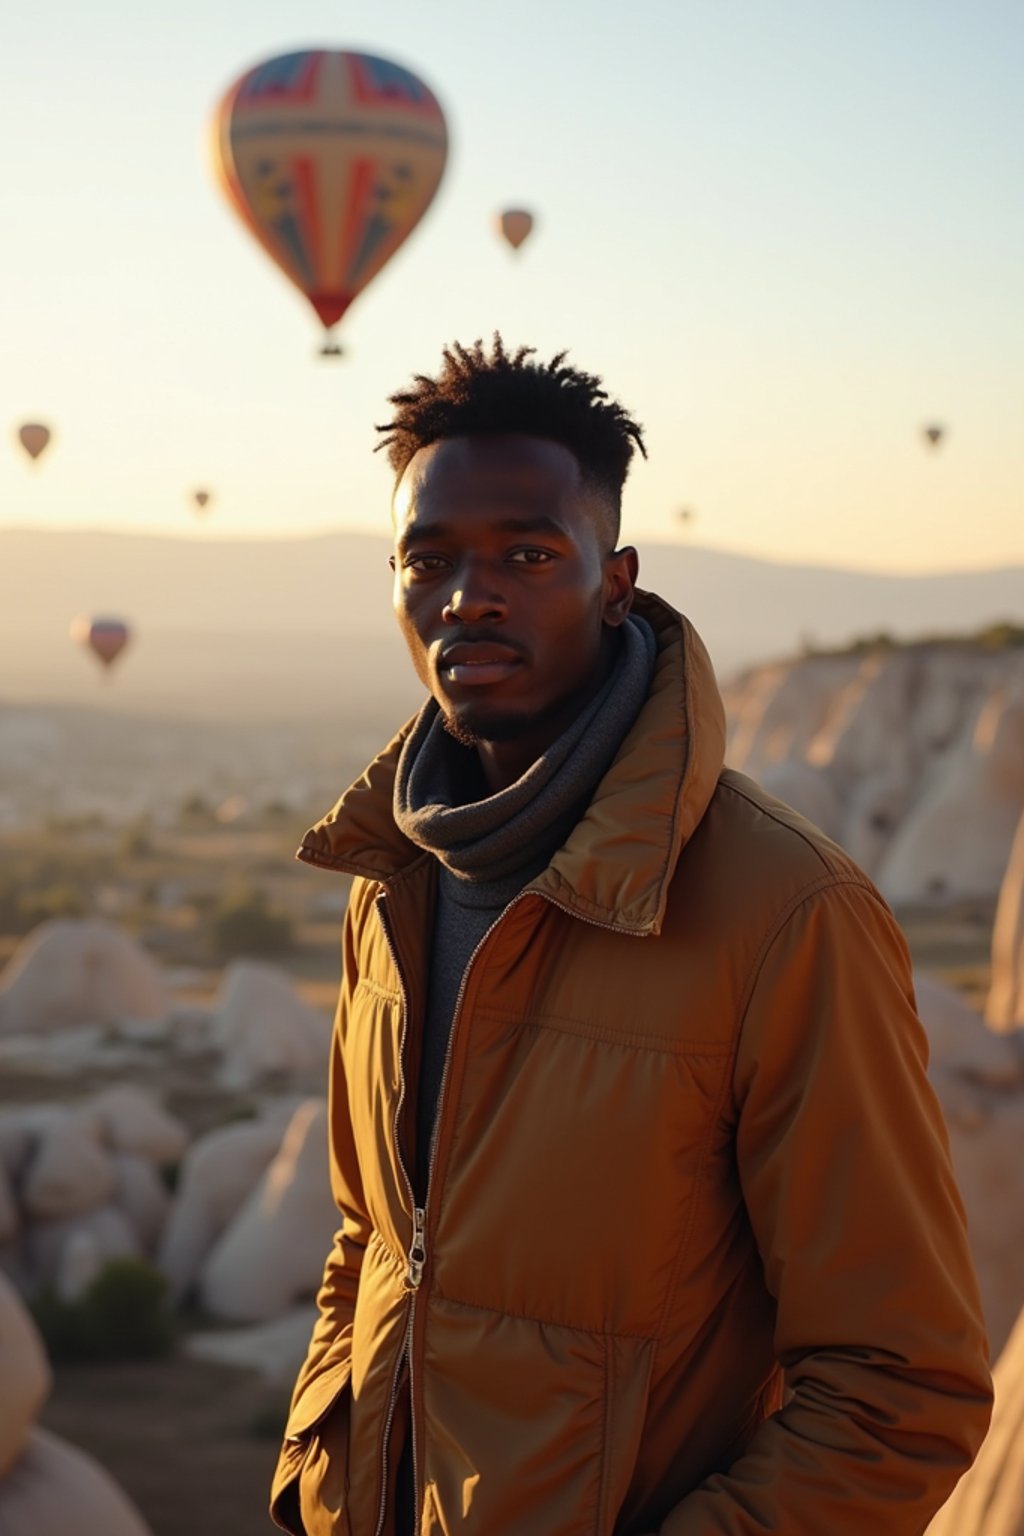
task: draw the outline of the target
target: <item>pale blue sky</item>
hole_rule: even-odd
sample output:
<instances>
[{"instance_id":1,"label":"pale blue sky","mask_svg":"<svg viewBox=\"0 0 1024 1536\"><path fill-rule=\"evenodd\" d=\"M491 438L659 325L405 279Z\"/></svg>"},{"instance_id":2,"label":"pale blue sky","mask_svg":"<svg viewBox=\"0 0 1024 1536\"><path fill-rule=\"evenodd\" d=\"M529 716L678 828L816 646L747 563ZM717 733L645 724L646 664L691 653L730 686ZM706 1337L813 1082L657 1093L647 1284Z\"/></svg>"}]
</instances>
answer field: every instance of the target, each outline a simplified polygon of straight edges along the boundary
<instances>
[{"instance_id":1,"label":"pale blue sky","mask_svg":"<svg viewBox=\"0 0 1024 1536\"><path fill-rule=\"evenodd\" d=\"M626 507L630 537L675 536L680 505L698 512L690 538L722 548L880 568L923 569L1024 561L1024 109L1021 105L1024 7L1016 0L698 0L613 6L594 0L521 0L504 8L471 0L392 0L392 4L140 3L61 0L0 19L0 125L8 154L0 203L0 524L113 527L211 536L386 524L390 476L371 448L388 392L436 362L443 342L501 330L548 353L565 346L646 424L651 459L630 477ZM357 302L342 327L345 361L319 362L314 316L223 205L207 168L204 138L217 96L256 59L307 44L371 49L410 65L434 87L448 115L453 151L436 203L404 249ZM500 204L527 203L539 215L536 236L516 259L490 232ZM17 422L37 417L55 425L54 449L33 469L11 442ZM218 499L208 527L191 520L185 497L194 485L210 485ZM950 424L949 442L935 455L922 448L918 429L930 418Z\"/></svg>"}]
</instances>

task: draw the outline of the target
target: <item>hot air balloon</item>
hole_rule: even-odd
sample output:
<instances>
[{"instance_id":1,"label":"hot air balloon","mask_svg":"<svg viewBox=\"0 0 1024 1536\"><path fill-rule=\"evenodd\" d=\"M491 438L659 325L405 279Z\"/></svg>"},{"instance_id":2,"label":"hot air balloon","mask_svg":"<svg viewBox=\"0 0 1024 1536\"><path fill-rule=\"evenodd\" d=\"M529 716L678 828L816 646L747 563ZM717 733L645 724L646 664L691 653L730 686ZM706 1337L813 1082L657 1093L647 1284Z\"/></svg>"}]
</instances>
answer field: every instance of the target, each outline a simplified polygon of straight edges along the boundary
<instances>
[{"instance_id":1,"label":"hot air balloon","mask_svg":"<svg viewBox=\"0 0 1024 1536\"><path fill-rule=\"evenodd\" d=\"M196 489L192 494L192 499L196 507L200 513L204 512L210 501L211 497L211 493L204 489Z\"/></svg>"},{"instance_id":2,"label":"hot air balloon","mask_svg":"<svg viewBox=\"0 0 1024 1536\"><path fill-rule=\"evenodd\" d=\"M530 212L522 209L505 209L498 217L498 228L505 239L514 249L518 249L531 233L534 225L534 217Z\"/></svg>"},{"instance_id":3,"label":"hot air balloon","mask_svg":"<svg viewBox=\"0 0 1024 1536\"><path fill-rule=\"evenodd\" d=\"M125 647L131 637L130 628L118 619L83 616L76 619L71 626L70 634L74 643L91 650L105 668L110 667Z\"/></svg>"},{"instance_id":4,"label":"hot air balloon","mask_svg":"<svg viewBox=\"0 0 1024 1536\"><path fill-rule=\"evenodd\" d=\"M411 72L389 60L354 52L318 49L272 57L249 70L227 91L216 111L213 126L215 167L227 199L262 246L311 304L328 334L411 232L428 208L441 179L447 155L447 131L441 107L430 89ZM341 351L328 335L323 351L329 355Z\"/></svg>"},{"instance_id":5,"label":"hot air balloon","mask_svg":"<svg viewBox=\"0 0 1024 1536\"><path fill-rule=\"evenodd\" d=\"M48 445L51 439L51 431L47 426L37 423L25 423L18 429L18 437L22 446L32 459L36 460L41 455Z\"/></svg>"},{"instance_id":6,"label":"hot air balloon","mask_svg":"<svg viewBox=\"0 0 1024 1536\"><path fill-rule=\"evenodd\" d=\"M937 448L941 443L945 435L946 430L941 424L933 423L922 428L922 434L925 439L932 449Z\"/></svg>"}]
</instances>

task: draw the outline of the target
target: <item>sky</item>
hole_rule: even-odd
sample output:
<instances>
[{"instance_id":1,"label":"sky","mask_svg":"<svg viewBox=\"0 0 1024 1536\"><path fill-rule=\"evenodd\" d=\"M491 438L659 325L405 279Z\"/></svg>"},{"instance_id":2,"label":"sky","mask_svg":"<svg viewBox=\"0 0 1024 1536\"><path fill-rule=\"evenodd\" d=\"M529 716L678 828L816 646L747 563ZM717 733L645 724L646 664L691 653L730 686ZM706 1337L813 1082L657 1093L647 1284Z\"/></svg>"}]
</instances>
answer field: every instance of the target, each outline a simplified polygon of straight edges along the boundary
<instances>
[{"instance_id":1,"label":"sky","mask_svg":"<svg viewBox=\"0 0 1024 1536\"><path fill-rule=\"evenodd\" d=\"M1024 563L1024 110L1020 90L1024 5L1010 0L634 0L628 8L594 0L520 0L508 8L466 0L270 4L270 0L180 0L168 7L132 0L5 7L0 24L0 129L8 149L0 201L0 527L94 527L206 537L299 534L335 528L387 529L391 474L373 446L389 393L438 363L444 343L501 333L597 373L645 427L650 458L632 469L623 506L628 539L676 539L783 560L910 572ZM261 58L311 44L377 52L415 69L440 97L452 136L447 172L427 217L344 319L342 361L320 360L316 318L223 202L209 169L206 139L212 108L235 77ZM523 203L537 213L535 236L515 255L492 232L495 210ZM12 436L26 419L53 425L52 449L32 466ZM191 489L213 491L213 515L202 523L188 509ZM949 429L938 451L926 449L920 429L933 420Z\"/></svg>"}]
</instances>

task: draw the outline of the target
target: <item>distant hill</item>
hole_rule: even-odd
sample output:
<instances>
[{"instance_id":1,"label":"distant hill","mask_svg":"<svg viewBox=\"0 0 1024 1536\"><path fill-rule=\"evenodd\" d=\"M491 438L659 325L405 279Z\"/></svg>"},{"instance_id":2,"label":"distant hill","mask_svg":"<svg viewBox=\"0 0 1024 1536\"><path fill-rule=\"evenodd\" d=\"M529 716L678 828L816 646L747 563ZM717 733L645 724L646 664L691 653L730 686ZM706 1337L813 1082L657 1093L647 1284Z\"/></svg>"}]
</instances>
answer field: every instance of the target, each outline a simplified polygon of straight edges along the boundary
<instances>
[{"instance_id":1,"label":"distant hill","mask_svg":"<svg viewBox=\"0 0 1024 1536\"><path fill-rule=\"evenodd\" d=\"M314 718L345 721L368 713L393 721L419 697L391 613L387 539L370 534L341 532L304 538L235 540L170 538L102 532L48 532L0 529L0 700L73 703L194 718ZM885 631L898 639L1024 620L1024 566L929 576L896 576L775 563L698 547L652 544L641 546L641 584L656 589L689 614L704 636L723 678L745 666L810 647L844 646L857 636ZM111 614L131 621L139 637L107 679L67 641L69 622L82 612Z\"/></svg>"}]
</instances>

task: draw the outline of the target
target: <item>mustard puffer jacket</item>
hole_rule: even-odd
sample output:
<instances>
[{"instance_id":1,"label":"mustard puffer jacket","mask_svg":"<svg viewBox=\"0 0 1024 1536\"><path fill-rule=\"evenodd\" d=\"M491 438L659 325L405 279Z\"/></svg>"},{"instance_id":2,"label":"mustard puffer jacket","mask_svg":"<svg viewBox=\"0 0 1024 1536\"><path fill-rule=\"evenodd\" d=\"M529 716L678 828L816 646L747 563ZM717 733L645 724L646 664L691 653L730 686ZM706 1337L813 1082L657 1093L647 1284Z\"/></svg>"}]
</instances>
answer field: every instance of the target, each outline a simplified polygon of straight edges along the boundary
<instances>
[{"instance_id":1,"label":"mustard puffer jacket","mask_svg":"<svg viewBox=\"0 0 1024 1536\"><path fill-rule=\"evenodd\" d=\"M420 1536L762 1536L918 1536L973 1457L988 1425L991 1395L983 1320L941 1113L926 1077L926 1040L916 1014L906 945L886 905L861 871L814 827L724 764L724 713L707 653L688 622L658 598L640 593L636 607L655 627L659 657L646 705L567 843L503 913L476 950L462 983L444 1075L424 1209L416 1211L407 1172L435 877L434 861L397 832L390 808L402 732L304 841L301 859L355 875L344 932L344 972L330 1070L330 1169L342 1225L326 1264L317 1325L296 1387L272 1494L274 1519L293 1530L298 1492L313 1536L394 1536L395 1427L411 1415Z\"/></svg>"}]
</instances>

